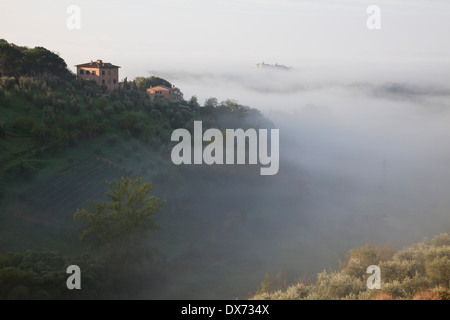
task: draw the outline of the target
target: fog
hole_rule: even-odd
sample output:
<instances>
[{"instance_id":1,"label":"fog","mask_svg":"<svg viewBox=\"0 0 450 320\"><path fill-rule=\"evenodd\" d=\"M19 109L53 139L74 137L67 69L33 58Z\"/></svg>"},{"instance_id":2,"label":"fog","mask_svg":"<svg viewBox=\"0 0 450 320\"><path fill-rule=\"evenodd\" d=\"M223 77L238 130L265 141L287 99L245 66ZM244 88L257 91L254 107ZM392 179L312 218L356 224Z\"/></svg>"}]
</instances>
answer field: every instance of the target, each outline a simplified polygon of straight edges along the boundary
<instances>
[{"instance_id":1,"label":"fog","mask_svg":"<svg viewBox=\"0 0 450 320\"><path fill-rule=\"evenodd\" d=\"M155 266L154 278L141 280L149 287L137 297L163 299L246 299L268 272L272 277L280 273L288 283L335 266L348 250L370 242L379 246L389 243L399 249L449 229L450 223L450 169L450 125L450 47L446 35L450 26L448 0L380 1L382 26L380 30L367 30L367 1L253 0L199 0L111 1L106 5L100 1L17 1L0 3L2 38L19 45L42 46L59 53L74 72L76 64L98 59L121 66L120 81L141 76L155 76L163 78L180 88L186 100L195 95L201 104L211 96L220 101L230 99L259 110L280 132L280 170L275 176L259 176L259 166L232 168L225 166L179 166L165 177L151 177L155 192L167 201L158 220L163 229L152 234L151 241L159 251L160 270ZM262 62L288 64L291 70L256 69L250 64ZM66 23L71 19L70 4L79 6L81 24L73 29ZM79 205L75 194L70 201ZM179 176L169 179L177 169ZM29 32L34 26L41 32Z\"/></svg>"},{"instance_id":2,"label":"fog","mask_svg":"<svg viewBox=\"0 0 450 320\"><path fill-rule=\"evenodd\" d=\"M250 67L232 70L156 70L148 72L167 79L181 88L187 100L191 95L197 95L200 103L212 96L222 100L229 98L259 110L280 130L280 172L275 176L236 179L232 176L229 181L216 181L207 167L195 168L188 194L193 205L183 208L196 221L183 224L184 231L180 234L170 214L160 220L167 230L155 238L166 260L183 267L169 280L164 280L142 297L175 298L205 298L246 299L268 272L272 277L281 272L288 282L337 266L337 260L343 258L349 249L361 246L368 242L378 245L390 244L399 249L449 229L450 152L448 142L450 137L449 98L450 94L448 65L423 62L408 68L403 64L365 64L300 66L289 71L263 70ZM238 211L237 218L242 220L237 228L223 228L223 220L233 216L233 209Z\"/></svg>"}]
</instances>

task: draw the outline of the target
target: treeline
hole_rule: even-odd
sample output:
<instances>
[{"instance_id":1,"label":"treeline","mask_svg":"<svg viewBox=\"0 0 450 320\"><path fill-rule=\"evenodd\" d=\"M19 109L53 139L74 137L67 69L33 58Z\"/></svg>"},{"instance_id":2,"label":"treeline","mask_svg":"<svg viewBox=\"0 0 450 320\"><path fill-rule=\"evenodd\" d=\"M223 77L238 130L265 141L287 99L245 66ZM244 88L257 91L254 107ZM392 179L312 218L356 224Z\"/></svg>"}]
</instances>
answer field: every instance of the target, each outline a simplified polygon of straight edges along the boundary
<instances>
[{"instance_id":1,"label":"treeline","mask_svg":"<svg viewBox=\"0 0 450 320\"><path fill-rule=\"evenodd\" d=\"M58 152L66 148L75 147L82 141L106 137L106 142L110 147L120 141L134 139L165 156L171 151L170 135L174 129L183 127L192 129L194 120L202 120L205 130L209 127L224 128L240 128L271 126L257 110L242 105L230 99L219 103L215 98L208 99L202 108L195 95L187 101L170 101L159 99L151 102L145 90L151 85L162 85L171 86L170 82L158 77L138 77L131 81L122 81L119 90L106 94L93 82L77 82L71 74L62 58L42 47L32 49L16 46L1 39L0 44L0 69L3 75L0 79L0 146L5 152L0 156L1 170L0 175L5 179L30 178L39 169L35 161L43 155L52 152ZM12 140L16 141L14 151L8 146Z\"/></svg>"},{"instance_id":2,"label":"treeline","mask_svg":"<svg viewBox=\"0 0 450 320\"><path fill-rule=\"evenodd\" d=\"M351 250L346 258L340 262L339 268L334 271L324 271L318 274L314 282L301 281L286 288L275 288L276 284L267 274L252 299L277 300L365 300L369 299L376 300L411 299L418 300L450 300L450 237L449 233L443 233L430 240L425 240L411 247L397 252L390 246L378 247L368 244L363 247ZM381 289L368 289L366 285L367 280L370 275L366 273L367 267L372 265L380 266L381 273Z\"/></svg>"},{"instance_id":3,"label":"treeline","mask_svg":"<svg viewBox=\"0 0 450 320\"><path fill-rule=\"evenodd\" d=\"M0 39L0 76L12 76L16 77L23 76L33 76L52 75L65 78L73 78L74 76L67 68L65 61L58 55L42 47L28 48L29 47L18 46L3 39Z\"/></svg>"},{"instance_id":4,"label":"treeline","mask_svg":"<svg viewBox=\"0 0 450 320\"><path fill-rule=\"evenodd\" d=\"M112 298L116 296L111 291L111 286L102 275L102 266L99 261L86 254L78 257L68 258L54 252L38 252L29 251L22 253L11 253L0 256L0 300L35 299L43 300L48 299L81 299ZM88 290L68 290L66 284L66 279L70 276L66 272L67 267L71 265L78 265L83 271L83 287Z\"/></svg>"}]
</instances>

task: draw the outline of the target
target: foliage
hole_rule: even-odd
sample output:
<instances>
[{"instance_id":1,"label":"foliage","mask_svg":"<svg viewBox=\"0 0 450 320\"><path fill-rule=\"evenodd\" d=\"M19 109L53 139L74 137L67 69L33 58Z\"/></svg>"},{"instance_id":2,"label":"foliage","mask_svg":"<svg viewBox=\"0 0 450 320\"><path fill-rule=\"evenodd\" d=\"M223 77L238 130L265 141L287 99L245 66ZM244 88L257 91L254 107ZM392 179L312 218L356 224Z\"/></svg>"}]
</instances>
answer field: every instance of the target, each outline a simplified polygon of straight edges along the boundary
<instances>
[{"instance_id":1,"label":"foliage","mask_svg":"<svg viewBox=\"0 0 450 320\"><path fill-rule=\"evenodd\" d=\"M149 229L156 229L160 227L155 223L155 218L164 202L156 197L149 195L153 186L149 183L144 183L142 178L131 179L122 177L121 180L115 180L115 182L108 182L110 191L106 194L109 201L96 204L95 210L89 211L85 209L77 210L74 215L74 219L85 224L86 228L82 234L81 239L93 238L97 244L110 248L120 246L128 249L139 244L146 233Z\"/></svg>"},{"instance_id":2,"label":"foliage","mask_svg":"<svg viewBox=\"0 0 450 320\"><path fill-rule=\"evenodd\" d=\"M206 99L204 103L204 107L214 108L218 106L218 99L214 97L209 97L211 98Z\"/></svg>"},{"instance_id":3,"label":"foliage","mask_svg":"<svg viewBox=\"0 0 450 320\"><path fill-rule=\"evenodd\" d=\"M271 290L271 284L270 277L268 273L267 272L264 279L261 283L259 288L258 289L257 294L269 293Z\"/></svg>"},{"instance_id":4,"label":"foliage","mask_svg":"<svg viewBox=\"0 0 450 320\"><path fill-rule=\"evenodd\" d=\"M107 281L102 278L100 263L88 255L84 255L72 258L66 258L57 253L51 252L38 252L28 251L23 253L12 253L4 255L0 255L0 300L9 299L15 300L20 299L90 299L109 298L114 297ZM82 269L82 290L68 290L66 286L66 280L68 276L66 272L67 267L74 264L77 265Z\"/></svg>"},{"instance_id":5,"label":"foliage","mask_svg":"<svg viewBox=\"0 0 450 320\"><path fill-rule=\"evenodd\" d=\"M17 66L20 59L20 55L21 55L20 51L13 47L8 44L8 42L3 39L0 39L0 70L3 70L4 74L1 76L9 76L17 74Z\"/></svg>"},{"instance_id":6,"label":"foliage","mask_svg":"<svg viewBox=\"0 0 450 320\"><path fill-rule=\"evenodd\" d=\"M4 72L6 76L18 76L23 75L32 76L53 75L66 78L72 77L71 73L67 68L65 61L58 55L42 47L28 48L24 48L18 49L18 47L2 39L0 42L0 67Z\"/></svg>"},{"instance_id":7,"label":"foliage","mask_svg":"<svg viewBox=\"0 0 450 320\"><path fill-rule=\"evenodd\" d=\"M359 299L390 300L394 299L435 300L448 300L450 296L450 235L446 233L435 236L430 242L426 240L409 248L396 252L390 246L378 247L368 244L360 248L352 249L344 261L340 261L340 270L332 272L324 272L318 274L315 284L309 286L300 282L292 285L285 290L272 291L259 289L253 299L268 299L279 300L302 299L312 300L333 299ZM366 286L366 282L369 275L365 273L366 268L373 264L379 265L381 272L381 290L369 290Z\"/></svg>"},{"instance_id":8,"label":"foliage","mask_svg":"<svg viewBox=\"0 0 450 320\"><path fill-rule=\"evenodd\" d=\"M171 83L161 78L153 76L149 77L136 77L133 81L137 89L141 91L145 91L151 86L155 86L162 85L167 87L170 88L172 87Z\"/></svg>"}]
</instances>

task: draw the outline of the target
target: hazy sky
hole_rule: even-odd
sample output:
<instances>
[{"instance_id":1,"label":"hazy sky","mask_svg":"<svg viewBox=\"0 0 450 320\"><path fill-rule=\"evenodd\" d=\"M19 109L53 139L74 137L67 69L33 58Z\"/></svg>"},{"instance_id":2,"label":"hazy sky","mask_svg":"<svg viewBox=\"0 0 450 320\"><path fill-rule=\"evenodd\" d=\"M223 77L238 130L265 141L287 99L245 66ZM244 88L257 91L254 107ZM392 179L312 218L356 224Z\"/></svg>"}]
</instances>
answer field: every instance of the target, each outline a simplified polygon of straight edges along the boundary
<instances>
[{"instance_id":1,"label":"hazy sky","mask_svg":"<svg viewBox=\"0 0 450 320\"><path fill-rule=\"evenodd\" d=\"M312 63L340 63L345 61L417 63L426 60L447 61L450 56L450 43L447 36L450 30L450 2L442 0L375 1L265 0L177 0L83 1L79 0L63 1L48 0L34 1L19 0L11 1L1 0L0 5L0 37L10 42L32 47L40 45L59 53L73 70L73 65L100 58L121 66L121 77L148 76L148 70L174 69L179 70L193 70L201 65L205 70L223 67L246 68L257 62L277 63L298 67ZM374 4L381 8L381 30L370 30L366 27L367 7ZM69 5L77 5L81 11L81 29L69 30L65 24L70 15L66 12Z\"/></svg>"}]
</instances>

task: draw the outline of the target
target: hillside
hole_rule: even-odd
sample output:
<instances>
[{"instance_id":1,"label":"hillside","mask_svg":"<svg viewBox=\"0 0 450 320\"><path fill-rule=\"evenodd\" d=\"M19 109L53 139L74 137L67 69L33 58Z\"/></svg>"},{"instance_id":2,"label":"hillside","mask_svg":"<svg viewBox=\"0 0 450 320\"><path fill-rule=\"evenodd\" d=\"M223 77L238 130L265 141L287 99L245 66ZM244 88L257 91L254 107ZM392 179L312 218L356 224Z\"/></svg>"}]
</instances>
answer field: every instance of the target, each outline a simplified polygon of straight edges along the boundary
<instances>
[{"instance_id":1,"label":"hillside","mask_svg":"<svg viewBox=\"0 0 450 320\"><path fill-rule=\"evenodd\" d=\"M14 269L18 278L24 277L17 288L4 289L0 296L4 298L38 298L43 290L47 298L77 298L53 289L56 283L37 285L50 271L55 273L55 279L65 278L61 263L68 260L83 265L85 260L104 272L103 252L90 249L88 244L79 241L82 225L72 219L76 209L88 208L105 199L105 192L109 189L105 182L124 177L141 177L154 185L154 194L167 201L158 220L163 230L152 233L148 241L156 247L153 264L144 259L140 264L149 265L145 271L131 273L130 278L122 281L111 275L119 283L116 288L93 289L87 296L92 297L160 297L170 282L179 275L209 268L205 261L214 258L208 254L227 242L230 236L238 239L254 228L255 224L270 226L270 207L279 206L268 197L265 204L253 201L258 193L279 189L281 184L301 185L298 175L290 173L289 181L284 181L287 172L282 172L270 183L259 175L259 166L174 166L170 159L171 147L170 136L174 129L185 127L192 132L194 119L202 121L204 131L208 128L270 128L274 126L256 110L230 100L219 102L211 97L214 103L200 106L195 96L187 101L174 102L162 100L151 102L145 90L149 85L170 84L167 80L156 77L141 77L120 83L120 90L106 94L93 83L79 83L67 69L62 73L46 68L36 69L32 74L18 68L7 68L7 74L0 79L0 255L4 255L0 264L0 283L7 284ZM45 269L23 267L21 259L44 260L50 263ZM38 64L42 52L56 59L59 65L65 67L64 61L43 47L34 63ZM156 289L141 288L141 277L147 277ZM227 260L232 252L223 247L222 257L215 257L216 262ZM21 47L14 63L21 64L21 54L31 49ZM252 194L240 193L236 186L253 190ZM2 42L1 52L14 48ZM36 278L28 285L28 276ZM124 285L136 281L136 287ZM227 294L233 294L235 289L230 287ZM292 195L292 201L297 202L297 195ZM95 286L99 285L98 279L94 277ZM181 294L193 294L180 290ZM90 255L89 259L84 258L86 253Z\"/></svg>"},{"instance_id":2,"label":"hillside","mask_svg":"<svg viewBox=\"0 0 450 320\"><path fill-rule=\"evenodd\" d=\"M283 288L279 288L284 284L279 282L279 277L272 280L267 276L252 299L259 300L391 300L399 299L404 300L450 300L450 237L449 233L444 233L423 241L405 249L397 251L391 246L376 247L370 244L360 248L352 249L343 261L339 261L340 267L334 270L320 272L312 281L305 279ZM381 273L381 289L368 289L366 285L367 280L371 274L366 274L366 268L371 265L379 265Z\"/></svg>"}]
</instances>

